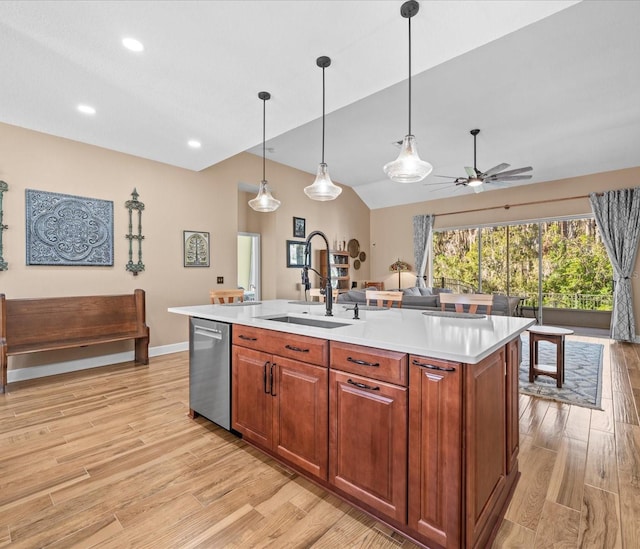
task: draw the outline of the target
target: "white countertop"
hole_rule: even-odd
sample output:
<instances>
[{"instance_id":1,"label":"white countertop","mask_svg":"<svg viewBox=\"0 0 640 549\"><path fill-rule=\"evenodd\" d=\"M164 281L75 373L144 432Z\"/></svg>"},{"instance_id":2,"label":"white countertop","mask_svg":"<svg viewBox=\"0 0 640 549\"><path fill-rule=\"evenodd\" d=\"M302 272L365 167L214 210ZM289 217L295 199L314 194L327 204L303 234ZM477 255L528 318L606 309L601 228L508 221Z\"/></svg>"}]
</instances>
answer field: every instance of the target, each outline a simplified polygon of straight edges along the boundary
<instances>
[{"instance_id":1,"label":"white countertop","mask_svg":"<svg viewBox=\"0 0 640 549\"><path fill-rule=\"evenodd\" d=\"M359 314L360 320L353 320L353 311L345 309L345 304L333 303L333 317L325 317L325 304L304 304L289 300L272 300L260 302L246 302L238 304L171 307L168 312L212 320L262 328L366 346L415 354L441 359L476 364L535 323L535 319L501 316L484 316L480 318L460 318L423 315L423 311L410 309L360 310ZM324 328L279 322L259 317L280 315L285 313L295 316L347 323L348 325L335 328Z\"/></svg>"}]
</instances>

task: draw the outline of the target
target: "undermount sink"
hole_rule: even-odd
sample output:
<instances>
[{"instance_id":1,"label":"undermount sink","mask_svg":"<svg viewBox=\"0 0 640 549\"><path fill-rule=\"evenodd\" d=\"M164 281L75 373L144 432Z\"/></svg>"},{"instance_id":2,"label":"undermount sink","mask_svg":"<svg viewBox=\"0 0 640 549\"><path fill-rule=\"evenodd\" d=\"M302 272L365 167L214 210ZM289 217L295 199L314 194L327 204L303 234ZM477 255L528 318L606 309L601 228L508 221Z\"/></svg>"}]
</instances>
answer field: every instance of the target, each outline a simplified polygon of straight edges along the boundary
<instances>
[{"instance_id":1,"label":"undermount sink","mask_svg":"<svg viewBox=\"0 0 640 549\"><path fill-rule=\"evenodd\" d=\"M303 317L287 315L282 315L265 317L261 317L262 319L292 324L302 325L323 328L334 328L348 326L349 323L313 317Z\"/></svg>"}]
</instances>

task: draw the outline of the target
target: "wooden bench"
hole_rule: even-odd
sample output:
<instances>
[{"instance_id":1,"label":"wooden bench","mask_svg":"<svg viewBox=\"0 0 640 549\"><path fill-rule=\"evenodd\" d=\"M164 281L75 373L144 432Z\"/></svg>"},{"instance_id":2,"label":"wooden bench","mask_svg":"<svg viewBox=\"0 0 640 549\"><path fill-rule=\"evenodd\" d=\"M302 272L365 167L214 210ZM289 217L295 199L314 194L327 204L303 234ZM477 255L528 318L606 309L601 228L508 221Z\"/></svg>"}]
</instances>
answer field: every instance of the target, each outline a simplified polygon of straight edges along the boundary
<instances>
[{"instance_id":1,"label":"wooden bench","mask_svg":"<svg viewBox=\"0 0 640 549\"><path fill-rule=\"evenodd\" d=\"M4 392L7 382L8 356L38 352L80 347L131 339L135 339L135 363L148 364L149 329L145 322L145 291L137 288L133 294L42 298L6 299L4 294L0 294L0 366L2 378L0 392Z\"/></svg>"}]
</instances>

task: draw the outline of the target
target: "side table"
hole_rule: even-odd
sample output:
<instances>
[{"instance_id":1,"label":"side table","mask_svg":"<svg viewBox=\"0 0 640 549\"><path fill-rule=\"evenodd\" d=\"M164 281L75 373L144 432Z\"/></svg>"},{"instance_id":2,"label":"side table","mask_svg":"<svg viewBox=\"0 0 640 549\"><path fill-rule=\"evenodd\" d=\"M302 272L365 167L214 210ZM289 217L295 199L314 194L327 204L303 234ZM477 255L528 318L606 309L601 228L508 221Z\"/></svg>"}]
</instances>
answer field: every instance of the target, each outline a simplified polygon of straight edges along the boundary
<instances>
[{"instance_id":1,"label":"side table","mask_svg":"<svg viewBox=\"0 0 640 549\"><path fill-rule=\"evenodd\" d=\"M529 382L533 383L538 375L545 375L556 379L557 388L561 388L564 381L564 350L565 336L575 333L569 329L550 326L535 326L528 329L529 335ZM556 362L555 366L545 365L538 364L538 343L541 341L548 341L556 345Z\"/></svg>"}]
</instances>

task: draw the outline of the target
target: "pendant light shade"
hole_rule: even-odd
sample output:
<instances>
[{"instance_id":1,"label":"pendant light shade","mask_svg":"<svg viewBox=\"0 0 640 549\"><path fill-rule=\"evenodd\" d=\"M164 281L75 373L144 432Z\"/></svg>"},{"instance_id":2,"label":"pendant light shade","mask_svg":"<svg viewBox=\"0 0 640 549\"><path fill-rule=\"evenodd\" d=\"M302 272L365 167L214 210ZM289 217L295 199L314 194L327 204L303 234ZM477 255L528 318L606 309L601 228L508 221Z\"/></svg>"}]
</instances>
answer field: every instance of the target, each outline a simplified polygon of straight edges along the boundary
<instances>
[{"instance_id":1,"label":"pendant light shade","mask_svg":"<svg viewBox=\"0 0 640 549\"><path fill-rule=\"evenodd\" d=\"M416 146L415 137L411 132L411 23L411 19L419 10L419 5L417 1L413 0L409 0L402 5L401 10L401 16L408 19L409 55L409 76L408 80L409 98L409 120L408 133L404 138L402 144L401 151L397 159L386 164L383 168L384 172L392 181L400 183L411 183L420 181L430 174L433 168L431 164L420 159Z\"/></svg>"},{"instance_id":2,"label":"pendant light shade","mask_svg":"<svg viewBox=\"0 0 640 549\"><path fill-rule=\"evenodd\" d=\"M336 185L332 182L328 172L328 168L324 158L325 124L325 80L324 71L331 63L331 58L324 56L317 58L316 63L323 71L323 88L322 95L323 99L322 106L322 160L318 167L316 178L312 185L305 187L304 192L311 199L319 201L328 201L336 198L342 193L342 188Z\"/></svg>"},{"instance_id":3,"label":"pendant light shade","mask_svg":"<svg viewBox=\"0 0 640 549\"><path fill-rule=\"evenodd\" d=\"M280 205L282 203L271 195L265 175L265 166L266 162L265 157L265 143L266 111L266 101L270 99L271 95L267 92L259 92L258 96L263 102L263 176L260 185L258 195L253 199L248 202L249 206L254 210L260 212L270 212L275 211Z\"/></svg>"}]
</instances>

